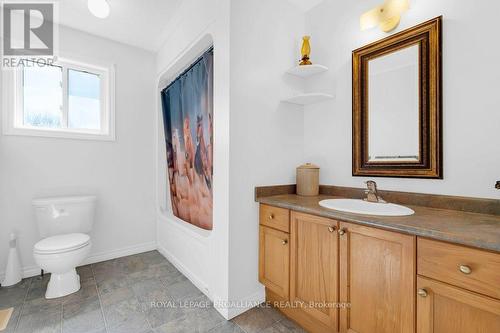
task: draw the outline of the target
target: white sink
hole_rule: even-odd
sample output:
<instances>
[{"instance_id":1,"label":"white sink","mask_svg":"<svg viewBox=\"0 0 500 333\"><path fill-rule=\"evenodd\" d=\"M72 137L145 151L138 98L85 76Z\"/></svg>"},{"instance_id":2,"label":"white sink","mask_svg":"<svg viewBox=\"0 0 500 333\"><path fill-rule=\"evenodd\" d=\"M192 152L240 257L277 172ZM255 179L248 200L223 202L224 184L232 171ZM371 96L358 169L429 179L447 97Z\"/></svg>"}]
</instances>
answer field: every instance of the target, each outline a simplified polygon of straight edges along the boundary
<instances>
[{"instance_id":1,"label":"white sink","mask_svg":"<svg viewBox=\"0 0 500 333\"><path fill-rule=\"evenodd\" d=\"M384 216L406 216L413 215L414 211L407 207L395 204L387 203L375 203L357 199L327 199L319 202L319 205L326 208L345 212L369 215Z\"/></svg>"}]
</instances>

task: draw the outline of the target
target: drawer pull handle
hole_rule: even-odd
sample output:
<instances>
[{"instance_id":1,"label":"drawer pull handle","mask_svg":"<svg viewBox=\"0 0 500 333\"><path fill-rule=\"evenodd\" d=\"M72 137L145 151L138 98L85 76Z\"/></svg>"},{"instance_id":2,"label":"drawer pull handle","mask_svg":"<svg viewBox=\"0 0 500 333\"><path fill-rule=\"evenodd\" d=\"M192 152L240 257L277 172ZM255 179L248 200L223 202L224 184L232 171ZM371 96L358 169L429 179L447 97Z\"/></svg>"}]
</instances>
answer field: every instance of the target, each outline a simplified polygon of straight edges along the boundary
<instances>
[{"instance_id":1,"label":"drawer pull handle","mask_svg":"<svg viewBox=\"0 0 500 333\"><path fill-rule=\"evenodd\" d=\"M341 236L345 234L346 232L346 230L344 229L339 229L338 232L340 236L341 234Z\"/></svg>"},{"instance_id":2,"label":"drawer pull handle","mask_svg":"<svg viewBox=\"0 0 500 333\"><path fill-rule=\"evenodd\" d=\"M423 297L427 297L428 293L425 289L418 289L418 292L417 292L419 296Z\"/></svg>"},{"instance_id":3,"label":"drawer pull handle","mask_svg":"<svg viewBox=\"0 0 500 333\"><path fill-rule=\"evenodd\" d=\"M469 266L465 265L460 265L459 268L460 271L464 274L468 275L472 273L472 269Z\"/></svg>"},{"instance_id":4,"label":"drawer pull handle","mask_svg":"<svg viewBox=\"0 0 500 333\"><path fill-rule=\"evenodd\" d=\"M287 245L288 244L288 240L286 239L285 238L282 242L282 245Z\"/></svg>"},{"instance_id":5,"label":"drawer pull handle","mask_svg":"<svg viewBox=\"0 0 500 333\"><path fill-rule=\"evenodd\" d=\"M329 226L328 229L329 232L332 233L335 231L335 227Z\"/></svg>"},{"instance_id":6,"label":"drawer pull handle","mask_svg":"<svg viewBox=\"0 0 500 333\"><path fill-rule=\"evenodd\" d=\"M269 215L269 220L273 220L274 219L274 215L272 214Z\"/></svg>"}]
</instances>

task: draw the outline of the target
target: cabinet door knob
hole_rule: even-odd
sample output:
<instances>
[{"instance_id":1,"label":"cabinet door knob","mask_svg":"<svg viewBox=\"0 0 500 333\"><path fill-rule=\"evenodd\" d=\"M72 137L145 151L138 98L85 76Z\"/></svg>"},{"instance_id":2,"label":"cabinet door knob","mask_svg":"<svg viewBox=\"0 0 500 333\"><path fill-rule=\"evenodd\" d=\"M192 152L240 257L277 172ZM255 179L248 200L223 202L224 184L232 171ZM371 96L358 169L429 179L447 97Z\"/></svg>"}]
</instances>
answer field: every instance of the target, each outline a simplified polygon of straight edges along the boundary
<instances>
[{"instance_id":1,"label":"cabinet door knob","mask_svg":"<svg viewBox=\"0 0 500 333\"><path fill-rule=\"evenodd\" d=\"M268 220L273 220L274 219L274 215L272 214L270 214L268 218L270 219Z\"/></svg>"},{"instance_id":2,"label":"cabinet door knob","mask_svg":"<svg viewBox=\"0 0 500 333\"><path fill-rule=\"evenodd\" d=\"M282 242L282 245L287 245L288 244L288 240L286 239L285 238Z\"/></svg>"},{"instance_id":3,"label":"cabinet door knob","mask_svg":"<svg viewBox=\"0 0 500 333\"><path fill-rule=\"evenodd\" d=\"M472 273L472 269L469 266L465 265L460 265L459 268L459 270L463 273L467 275Z\"/></svg>"},{"instance_id":4,"label":"cabinet door knob","mask_svg":"<svg viewBox=\"0 0 500 333\"><path fill-rule=\"evenodd\" d=\"M328 229L329 232L332 233L335 231L335 227L331 226L329 226Z\"/></svg>"},{"instance_id":5,"label":"cabinet door knob","mask_svg":"<svg viewBox=\"0 0 500 333\"><path fill-rule=\"evenodd\" d=\"M341 234L341 236L345 234L346 232L346 230L342 228L343 229L339 229L338 232L340 236Z\"/></svg>"},{"instance_id":6,"label":"cabinet door knob","mask_svg":"<svg viewBox=\"0 0 500 333\"><path fill-rule=\"evenodd\" d=\"M417 294L422 297L427 297L428 293L425 289L418 289L418 290Z\"/></svg>"}]
</instances>

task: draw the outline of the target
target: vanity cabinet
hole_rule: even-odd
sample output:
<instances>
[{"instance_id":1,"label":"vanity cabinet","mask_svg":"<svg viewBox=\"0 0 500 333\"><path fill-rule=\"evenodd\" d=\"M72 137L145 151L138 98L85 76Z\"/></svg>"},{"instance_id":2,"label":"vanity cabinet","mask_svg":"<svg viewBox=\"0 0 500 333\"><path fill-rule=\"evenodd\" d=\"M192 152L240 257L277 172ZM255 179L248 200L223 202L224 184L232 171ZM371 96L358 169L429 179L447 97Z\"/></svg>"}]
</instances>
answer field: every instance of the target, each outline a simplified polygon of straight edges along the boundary
<instances>
[{"instance_id":1,"label":"vanity cabinet","mask_svg":"<svg viewBox=\"0 0 500 333\"><path fill-rule=\"evenodd\" d=\"M277 230L261 225L260 230L259 263L259 281L272 291L284 299L288 299L289 293L289 264L290 260L289 241L289 234L282 231Z\"/></svg>"},{"instance_id":2,"label":"vanity cabinet","mask_svg":"<svg viewBox=\"0 0 500 333\"><path fill-rule=\"evenodd\" d=\"M500 332L500 300L491 298L437 281L419 276L417 280L418 295L417 300L417 333L481 333Z\"/></svg>"},{"instance_id":3,"label":"vanity cabinet","mask_svg":"<svg viewBox=\"0 0 500 333\"><path fill-rule=\"evenodd\" d=\"M283 302L292 306L279 309L311 332L324 333L348 332L353 333L415 333L415 282L416 276L415 237L302 213L286 210L261 204L260 211L260 246L259 279L266 287L267 300ZM289 222L283 219L289 215ZM342 307L343 303L351 306Z\"/></svg>"},{"instance_id":4,"label":"vanity cabinet","mask_svg":"<svg viewBox=\"0 0 500 333\"><path fill-rule=\"evenodd\" d=\"M290 211L286 209L265 205L260 205L259 214L259 277L259 281L278 296L284 299L288 299L289 295L290 271L290 252L289 247L290 237L289 233L290 217L289 219Z\"/></svg>"},{"instance_id":5,"label":"vanity cabinet","mask_svg":"<svg viewBox=\"0 0 500 333\"><path fill-rule=\"evenodd\" d=\"M467 333L500 332L500 258L499 254L442 242L418 238L417 291L417 333Z\"/></svg>"},{"instance_id":6,"label":"vanity cabinet","mask_svg":"<svg viewBox=\"0 0 500 333\"><path fill-rule=\"evenodd\" d=\"M425 239L418 239L418 274L430 278L444 282L465 289L498 299L500 299L500 256L499 254L447 243Z\"/></svg>"},{"instance_id":7,"label":"vanity cabinet","mask_svg":"<svg viewBox=\"0 0 500 333\"><path fill-rule=\"evenodd\" d=\"M266 286L266 300L279 303L279 310L312 333L487 333L500 332L500 253L492 252L352 223L345 222L261 204L260 215L259 279Z\"/></svg>"},{"instance_id":8,"label":"vanity cabinet","mask_svg":"<svg viewBox=\"0 0 500 333\"><path fill-rule=\"evenodd\" d=\"M340 309L340 333L409 333L414 332L415 326L415 254L415 237L394 232L348 223L341 222L339 231L340 237L340 302L351 305Z\"/></svg>"},{"instance_id":9,"label":"vanity cabinet","mask_svg":"<svg viewBox=\"0 0 500 333\"><path fill-rule=\"evenodd\" d=\"M331 328L335 332L338 326L338 311L336 305L338 301L338 247L339 237L337 232L338 228L338 221L300 213L291 212L291 241L290 301L297 304L303 304L302 309L314 319Z\"/></svg>"}]
</instances>

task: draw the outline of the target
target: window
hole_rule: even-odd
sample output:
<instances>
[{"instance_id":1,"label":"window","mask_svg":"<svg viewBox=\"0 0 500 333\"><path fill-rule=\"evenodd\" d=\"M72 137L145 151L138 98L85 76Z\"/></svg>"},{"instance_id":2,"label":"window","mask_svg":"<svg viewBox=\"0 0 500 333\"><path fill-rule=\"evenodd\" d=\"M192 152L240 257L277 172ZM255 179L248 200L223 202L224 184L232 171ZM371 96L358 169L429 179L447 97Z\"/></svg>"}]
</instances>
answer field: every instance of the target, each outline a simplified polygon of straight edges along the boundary
<instances>
[{"instance_id":1,"label":"window","mask_svg":"<svg viewBox=\"0 0 500 333\"><path fill-rule=\"evenodd\" d=\"M4 96L8 98L3 110L7 109L5 134L10 134L61 137L84 139L114 140L113 88L112 84L113 74L112 67L99 67L65 60L61 60L53 64L41 66L31 61L24 61L22 66L7 75L4 85Z\"/></svg>"}]
</instances>

